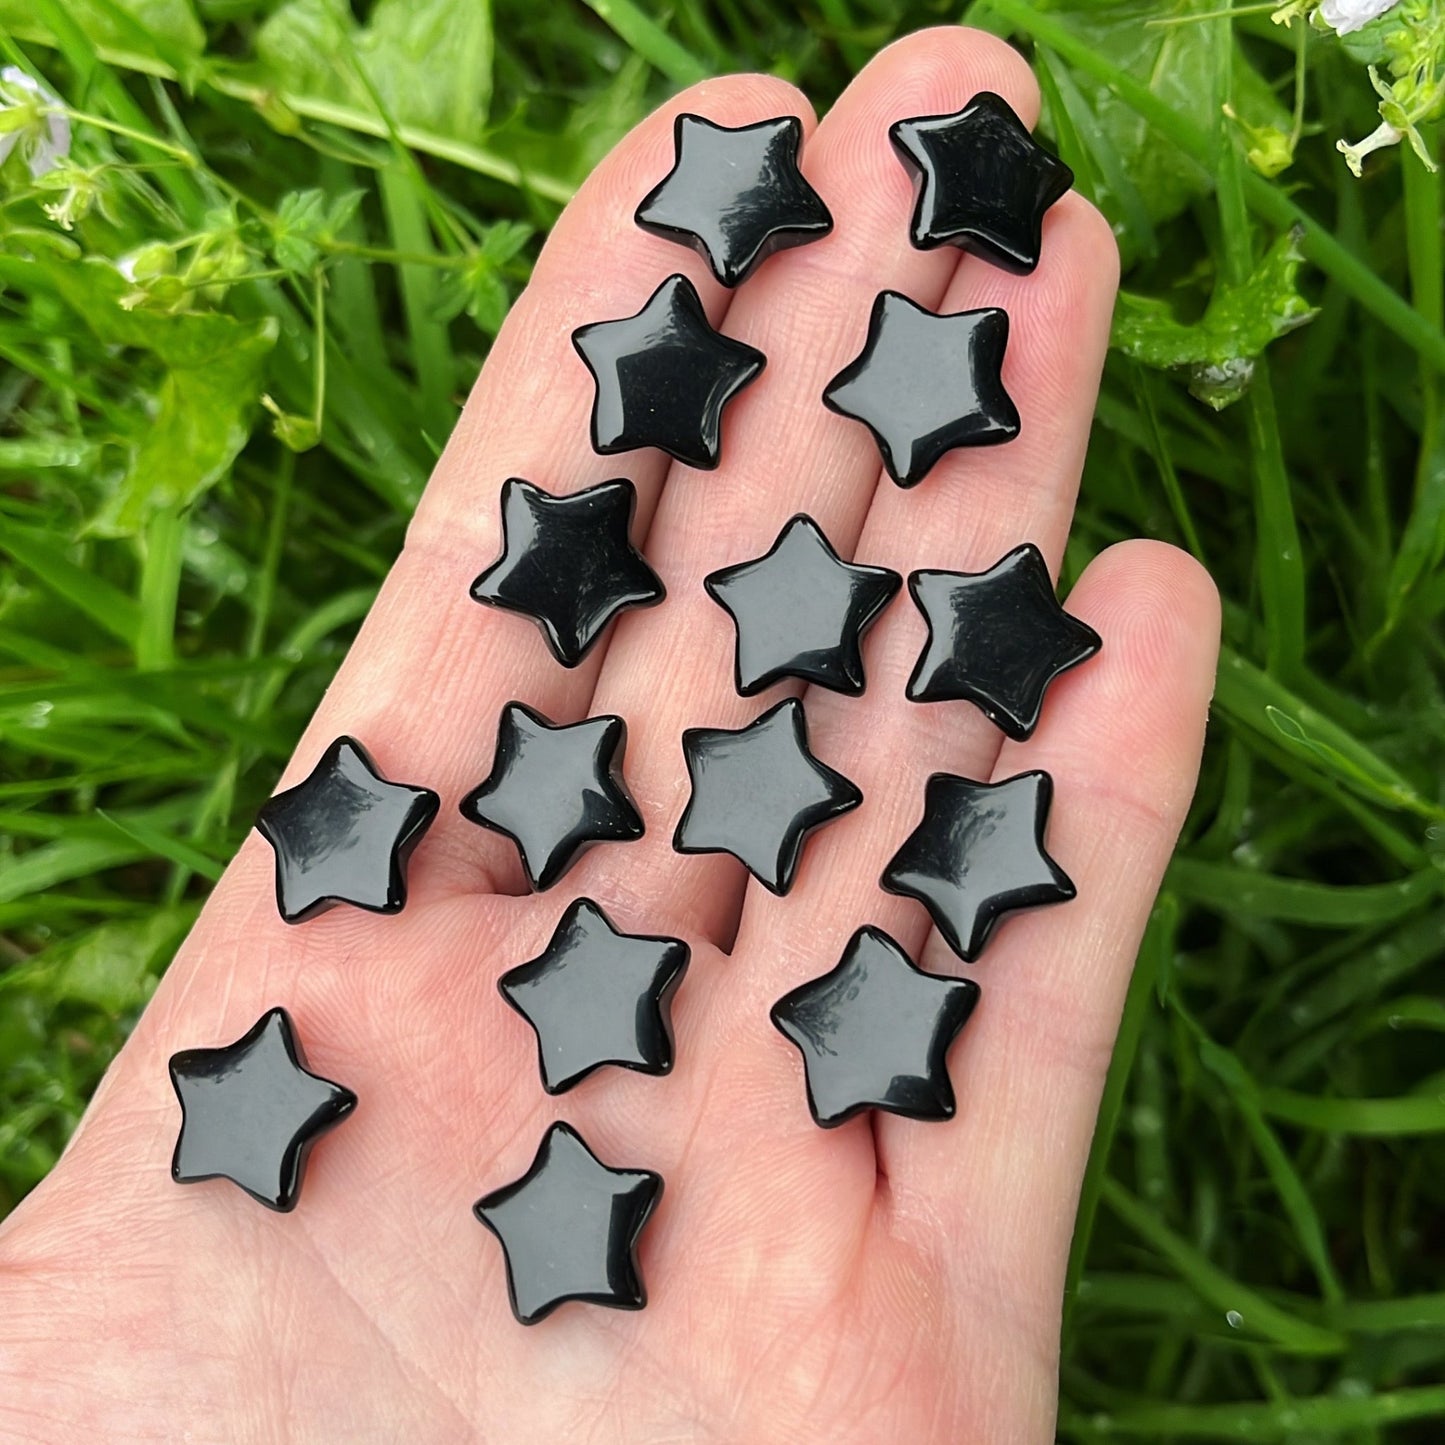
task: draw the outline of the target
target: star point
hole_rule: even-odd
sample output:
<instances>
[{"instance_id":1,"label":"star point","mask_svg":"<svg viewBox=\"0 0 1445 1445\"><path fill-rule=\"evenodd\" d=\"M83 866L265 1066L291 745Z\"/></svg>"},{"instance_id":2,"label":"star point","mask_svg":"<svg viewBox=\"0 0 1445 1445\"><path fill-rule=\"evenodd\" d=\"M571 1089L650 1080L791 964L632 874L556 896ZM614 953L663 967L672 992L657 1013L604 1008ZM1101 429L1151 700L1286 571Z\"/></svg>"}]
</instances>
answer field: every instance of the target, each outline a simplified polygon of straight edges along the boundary
<instances>
[{"instance_id":1,"label":"star point","mask_svg":"<svg viewBox=\"0 0 1445 1445\"><path fill-rule=\"evenodd\" d=\"M1072 187L1074 176L1069 167L1037 143L1006 101L992 92L981 92L957 113L910 118L893 124L888 135L915 184L915 205L909 234L914 246L923 250L952 244L1014 274L1030 275L1040 258L1044 213Z\"/></svg>"},{"instance_id":2,"label":"star point","mask_svg":"<svg viewBox=\"0 0 1445 1445\"><path fill-rule=\"evenodd\" d=\"M557 726L534 710L516 701L507 703L500 714L493 767L488 777L462 800L461 812L468 820L509 837L517 846L531 888L541 892L559 881L585 849L599 842L637 840L645 827L621 772L628 731L622 717L603 715Z\"/></svg>"},{"instance_id":3,"label":"star point","mask_svg":"<svg viewBox=\"0 0 1445 1445\"><path fill-rule=\"evenodd\" d=\"M635 222L647 232L691 247L705 259L717 280L729 289L743 283L765 259L779 251L824 237L834 228L830 212L798 169L803 129L797 116L779 117L736 128L724 127L695 114L683 113L674 122L675 161L671 171L638 206Z\"/></svg>"},{"instance_id":4,"label":"star point","mask_svg":"<svg viewBox=\"0 0 1445 1445\"><path fill-rule=\"evenodd\" d=\"M862 423L873 433L889 476L902 488L915 487L947 452L956 448L1002 444L1019 435L1020 417L1003 384L1001 374L1009 331L1008 313L997 307L946 314L934 314L897 292L883 291L875 298L865 343L860 355L829 382L822 399L829 410Z\"/></svg>"},{"instance_id":5,"label":"star point","mask_svg":"<svg viewBox=\"0 0 1445 1445\"><path fill-rule=\"evenodd\" d=\"M1093 657L1103 645L1098 633L1060 606L1042 552L1029 542L1011 550L988 570L977 574L922 569L909 575L909 591L927 624L928 638L906 689L909 700L922 703L955 700L971 701L997 726L1015 741L1027 740L1037 728L1047 690L1060 675Z\"/></svg>"},{"instance_id":6,"label":"star point","mask_svg":"<svg viewBox=\"0 0 1445 1445\"><path fill-rule=\"evenodd\" d=\"M539 625L555 658L566 668L576 667L591 650L615 615L624 609L652 606L665 599L664 585L629 538L637 494L630 480L619 477L568 495L552 495L527 480L513 477L504 482L501 497L503 553L472 585L471 596L479 602L527 615Z\"/></svg>"},{"instance_id":7,"label":"star point","mask_svg":"<svg viewBox=\"0 0 1445 1445\"><path fill-rule=\"evenodd\" d=\"M792 886L805 842L810 832L860 805L863 794L852 782L817 759L809 748L802 704L794 697L776 704L742 729L694 728L684 732L682 742L693 792L678 824L672 845L679 854L725 852L737 858L770 892L784 896Z\"/></svg>"},{"instance_id":8,"label":"star point","mask_svg":"<svg viewBox=\"0 0 1445 1445\"><path fill-rule=\"evenodd\" d=\"M281 917L288 923L301 923L342 902L382 915L398 913L407 902L406 869L409 858L437 814L440 799L431 789L392 783L381 777L367 752L357 740L343 736L333 741L304 781L272 797L259 811L255 826L275 852L275 896Z\"/></svg>"},{"instance_id":9,"label":"star point","mask_svg":"<svg viewBox=\"0 0 1445 1445\"><path fill-rule=\"evenodd\" d=\"M349 1116L358 1101L353 1091L310 1072L289 1014L280 1007L268 1010L244 1036L227 1047L189 1049L173 1055L168 1063L171 1081L182 1110L182 1123L170 1170L176 1183L189 1183L226 1178L267 1208L289 1213L298 1203L307 1157L317 1138Z\"/></svg>"},{"instance_id":10,"label":"star point","mask_svg":"<svg viewBox=\"0 0 1445 1445\"><path fill-rule=\"evenodd\" d=\"M770 1016L776 1028L797 1047L804 1060L809 1107L818 1126L831 1129L870 1108L919 1120L947 1120L956 1113L955 1095L947 1068L947 1051L971 1015L981 992L972 980L923 973L894 939L876 927L864 926L853 935L834 969L790 992L773 1006Z\"/></svg>"},{"instance_id":11,"label":"star point","mask_svg":"<svg viewBox=\"0 0 1445 1445\"><path fill-rule=\"evenodd\" d=\"M712 328L696 288L680 273L664 280L640 311L633 316L583 325L572 333L573 344L593 376L596 388L591 424L593 449L604 456L654 445L688 466L709 471L720 463L722 416L727 403L762 372L766 359L763 353Z\"/></svg>"},{"instance_id":12,"label":"star point","mask_svg":"<svg viewBox=\"0 0 1445 1445\"><path fill-rule=\"evenodd\" d=\"M473 1208L476 1218L499 1239L505 1259L509 1297L515 1317L524 1325L536 1324L566 1301L577 1301L632 1311L646 1306L647 1294L637 1257L638 1240L663 1191L663 1177L650 1170L613 1169L601 1163L572 1126L558 1121L546 1132L531 1166L521 1178L482 1197Z\"/></svg>"},{"instance_id":13,"label":"star point","mask_svg":"<svg viewBox=\"0 0 1445 1445\"><path fill-rule=\"evenodd\" d=\"M793 677L855 697L865 690L861 638L901 587L901 577L890 569L844 563L814 520L800 513L784 525L769 551L759 558L716 571L704 579L705 590L732 616L736 629L735 686L741 696L752 696L784 677Z\"/></svg>"},{"instance_id":14,"label":"star point","mask_svg":"<svg viewBox=\"0 0 1445 1445\"><path fill-rule=\"evenodd\" d=\"M1053 792L1051 775L1037 769L997 783L983 783L951 774L935 773L926 782L924 816L887 865L879 883L885 891L922 901L949 946L965 961L977 960L1000 920L1016 910L1069 901L1077 895L1074 884L1044 848L1044 839Z\"/></svg>"}]
</instances>

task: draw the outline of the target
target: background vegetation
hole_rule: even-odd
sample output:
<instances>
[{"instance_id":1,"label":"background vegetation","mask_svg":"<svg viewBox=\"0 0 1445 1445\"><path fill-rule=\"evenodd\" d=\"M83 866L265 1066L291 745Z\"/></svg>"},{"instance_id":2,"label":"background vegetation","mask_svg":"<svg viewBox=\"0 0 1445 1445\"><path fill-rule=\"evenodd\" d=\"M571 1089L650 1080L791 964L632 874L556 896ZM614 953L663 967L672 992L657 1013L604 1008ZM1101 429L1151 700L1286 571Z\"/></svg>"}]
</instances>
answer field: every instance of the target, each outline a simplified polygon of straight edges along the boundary
<instances>
[{"instance_id":1,"label":"background vegetation","mask_svg":"<svg viewBox=\"0 0 1445 1445\"><path fill-rule=\"evenodd\" d=\"M1213 0L991 0L968 13L1031 51L1047 98L1044 128L1118 227L1127 273L1068 570L1115 538L1144 533L1186 544L1210 565L1226 597L1226 647L1203 784L1132 989L1080 1218L1066 1340L1062 1436L1070 1440L1425 1441L1445 1434L1445 973L1445 702L1445 572L1441 183L1428 167L1445 44L1440 0L1410 0L1347 40L1254 4L1224 15ZM740 67L780 70L827 104L871 53L897 33L962 14L941 0L375 0L79 0L0 0L0 139L16 137L0 186L0 1214L43 1175L289 751L384 572L462 396L559 206L616 137L681 82ZM1355 180L1333 141L1371 133L1379 119L1365 62L1375 62L1388 118L1420 122L1413 142L1371 156ZM59 140L22 70L64 100L69 157L34 180L27 163Z\"/></svg>"}]
</instances>

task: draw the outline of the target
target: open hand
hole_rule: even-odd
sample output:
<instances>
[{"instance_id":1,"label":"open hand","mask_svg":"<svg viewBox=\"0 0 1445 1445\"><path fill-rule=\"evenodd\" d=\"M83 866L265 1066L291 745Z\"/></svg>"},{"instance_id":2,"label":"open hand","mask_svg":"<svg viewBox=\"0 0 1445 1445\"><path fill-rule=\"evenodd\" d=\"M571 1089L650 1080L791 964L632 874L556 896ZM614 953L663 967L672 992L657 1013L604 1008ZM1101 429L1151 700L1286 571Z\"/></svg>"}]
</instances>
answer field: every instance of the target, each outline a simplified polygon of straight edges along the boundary
<instances>
[{"instance_id":1,"label":"open hand","mask_svg":"<svg viewBox=\"0 0 1445 1445\"><path fill-rule=\"evenodd\" d=\"M1109 548L1086 569L1067 605L1104 637L1103 653L1056 683L1032 741L1009 743L968 704L910 705L903 695L924 625L907 601L894 603L866 640L867 695L805 694L813 751L862 787L866 802L813 837L790 896L772 897L727 856L681 857L669 844L688 791L679 738L687 726L741 727L766 706L733 691L731 622L703 591L704 574L765 551L788 516L806 510L845 555L895 569L981 570L1027 539L1057 567L1069 528L1113 306L1118 262L1108 224L1076 193L1048 212L1041 266L1028 278L907 242L910 185L886 138L897 118L950 111L988 88L1032 121L1039 96L1024 60L992 37L954 27L911 36L875 58L821 123L787 83L745 75L702 83L653 115L617 147L567 209L495 347L371 615L281 783L297 783L336 734L361 738L387 777L437 789L443 810L412 861L410 903L392 919L343 907L296 928L277 918L268 847L248 838L105 1082L63 1162L0 1229L0 1436L8 1440L395 1441L1038 1442L1053 1439L1060 1298L1077 1193L1131 962L1193 788L1215 661L1218 607L1210 579L1180 551L1142 540ZM983 999L950 1058L959 1115L946 1125L867 1115L825 1132L808 1117L799 1057L767 1019L774 999L830 967L861 924L883 927L930 970L977 978ZM886 286L938 311L1002 305L1013 321L1004 378L1022 416L1022 435L1004 447L950 453L914 491L893 486L865 429L822 408L822 387L859 349L873 296ZM638 1314L569 1305L532 1330L511 1318L500 1250L470 1212L476 1196L521 1175L551 1120L566 1117L609 1164L660 1171L668 1187L640 1246L651 1302ZM179 1120L165 1061L178 1048L229 1043L278 1003L294 1014L315 1070L356 1090L361 1106L313 1155L298 1212L273 1215L224 1182L179 1189L167 1172ZM595 897L624 930L687 938L694 957L675 1004L678 1065L668 1080L605 1069L557 1100L538 1087L533 1034L497 997L497 975L541 951L568 902ZM722 468L697 474L652 451L602 459L587 444L592 383L568 341L576 325L632 314L667 273L694 279L716 324L768 354L768 370L729 409ZM557 667L528 620L474 604L467 585L500 550L497 490L512 475L563 492L627 472L639 491L637 534L669 591L665 606L627 614L579 669ZM1034 767L1054 775L1050 850L1079 887L1076 901L1012 918L976 966L960 966L916 902L879 891L879 870L916 822L930 772L1001 778ZM807 132L802 166L837 221L828 239L776 257L734 294L723 292L693 255L637 229L632 209L669 167L679 109L732 126L797 112ZM514 847L460 817L456 802L487 773L499 709L518 697L557 721L617 712L630 726L625 772L648 829L641 842L593 849L553 891L528 897Z\"/></svg>"}]
</instances>

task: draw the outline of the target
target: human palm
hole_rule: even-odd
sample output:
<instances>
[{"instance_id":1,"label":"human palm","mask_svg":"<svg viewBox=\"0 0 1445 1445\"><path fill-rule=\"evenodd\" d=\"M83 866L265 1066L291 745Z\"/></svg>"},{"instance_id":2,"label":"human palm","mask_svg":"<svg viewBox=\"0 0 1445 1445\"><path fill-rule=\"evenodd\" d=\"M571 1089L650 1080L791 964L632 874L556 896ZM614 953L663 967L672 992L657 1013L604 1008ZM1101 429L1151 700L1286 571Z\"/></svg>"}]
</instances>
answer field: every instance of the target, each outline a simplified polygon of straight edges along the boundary
<instances>
[{"instance_id":1,"label":"human palm","mask_svg":"<svg viewBox=\"0 0 1445 1445\"><path fill-rule=\"evenodd\" d=\"M1028 539L1057 567L1069 525L1113 303L1117 261L1108 225L1074 193L1048 212L1041 266L1028 278L908 242L909 183L886 138L895 119L952 110L987 88L1032 118L1038 93L1023 60L990 36L952 28L913 36L880 55L817 126L803 96L777 79L740 75L698 85L639 126L604 162L563 216L497 343L372 614L281 782L296 783L338 733L360 737L387 776L437 789L443 812L412 860L409 905L389 919L342 907L295 928L276 917L269 850L253 834L223 878L57 1168L0 1231L0 1438L225 1440L1039 1442L1052 1438L1061 1285L1079 1183L1131 960L1193 787L1215 656L1218 604L1206 575L1179 551L1140 541L1109 548L1086 569L1068 605L1104 637L1101 655L1057 683L1031 742L1008 743L968 705L913 706L903 696L924 624L906 603L889 608L866 641L867 695L805 694L813 751L862 787L865 803L812 838L791 894L776 899L725 856L681 857L669 844L688 792L679 736L689 726L741 727L762 709L733 691L730 622L700 585L707 572L765 551L788 516L808 511L843 553L872 564L977 571ZM917 903L878 890L879 870L916 821L930 772L1004 778L1031 767L1055 777L1050 849L1078 885L1077 900L1008 921L975 967L983 999L950 1058L959 1114L945 1125L871 1114L824 1132L808 1116L799 1057L768 1022L773 1000L832 966L855 927L879 925L936 973L961 970ZM951 453L911 492L884 479L865 429L821 407L822 387L858 350L874 293L887 286L941 312L1002 305L1013 320L1004 378L1023 418L1020 438L996 450ZM360 1107L313 1155L298 1211L273 1215L224 1182L178 1189L167 1176L179 1118L165 1063L175 1049L230 1042L277 1003L291 1010L317 1071L356 1090ZM519 1176L554 1118L570 1120L607 1164L660 1171L667 1188L639 1248L651 1300L635 1314L570 1304L529 1330L510 1316L501 1251L470 1212L477 1196ZM567 903L585 894L629 932L683 936L694 954L676 1002L677 1066L668 1080L604 1069L558 1099L538 1087L533 1035L497 996L498 974L541 951ZM568 342L577 324L630 314L675 269L694 278L716 324L767 353L768 370L729 410L722 468L700 475L647 451L609 462L588 447L589 380ZM572 491L626 470L639 488L638 533L670 593L663 607L627 614L580 668L558 668L526 619L473 604L467 584L501 550L496 493L509 475ZM837 220L830 238L775 258L736 293L723 293L693 256L634 227L631 210L671 163L671 118L685 109L730 126L797 112L807 134L802 165ZM515 847L461 818L456 802L487 771L497 715L515 697L559 721L618 712L630 725L625 771L648 830L640 842L594 848L552 892L527 897Z\"/></svg>"}]
</instances>

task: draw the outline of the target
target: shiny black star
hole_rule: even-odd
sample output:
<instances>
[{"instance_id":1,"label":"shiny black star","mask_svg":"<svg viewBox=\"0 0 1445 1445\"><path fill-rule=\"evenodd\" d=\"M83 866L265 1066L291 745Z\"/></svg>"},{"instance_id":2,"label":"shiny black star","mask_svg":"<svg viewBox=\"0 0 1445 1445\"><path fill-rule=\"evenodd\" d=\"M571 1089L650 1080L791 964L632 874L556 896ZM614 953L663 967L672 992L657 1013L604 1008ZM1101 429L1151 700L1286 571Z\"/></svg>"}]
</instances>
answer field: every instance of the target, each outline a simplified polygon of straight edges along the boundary
<instances>
[{"instance_id":1,"label":"shiny black star","mask_svg":"<svg viewBox=\"0 0 1445 1445\"><path fill-rule=\"evenodd\" d=\"M499 1239L505 1255L510 1303L516 1317L524 1326L536 1323L566 1301L575 1300L622 1309L641 1309L647 1301L636 1255L638 1239L664 1188L661 1176L653 1171L611 1169L599 1162L573 1127L560 1121L549 1128L529 1169L520 1179L481 1198L474 1207L475 1216Z\"/></svg>"},{"instance_id":2,"label":"shiny black star","mask_svg":"<svg viewBox=\"0 0 1445 1445\"><path fill-rule=\"evenodd\" d=\"M468 820L508 836L517 844L527 877L533 889L545 890L558 881L588 846L603 841L632 841L642 836L645 827L623 778L622 764L626 743L626 724L622 718L607 714L568 725L555 725L520 702L509 702L501 712L492 772L461 801L461 812Z\"/></svg>"},{"instance_id":3,"label":"shiny black star","mask_svg":"<svg viewBox=\"0 0 1445 1445\"><path fill-rule=\"evenodd\" d=\"M588 653L614 615L624 608L654 605L665 598L664 585L629 538L637 493L630 479L613 479L566 496L553 496L525 479L511 478L504 483L501 500L504 554L475 580L470 591L474 600L525 614L538 622L556 659L565 667L576 667Z\"/></svg>"},{"instance_id":4,"label":"shiny black star","mask_svg":"<svg viewBox=\"0 0 1445 1445\"><path fill-rule=\"evenodd\" d=\"M171 1165L172 1178L181 1184L226 1177L270 1209L288 1213L298 1202L308 1152L317 1138L345 1118L357 1106L354 1092L309 1072L290 1017L283 1008L272 1008L243 1037L227 1047L185 1050L170 1057L169 1073L182 1110L182 1124Z\"/></svg>"},{"instance_id":5,"label":"shiny black star","mask_svg":"<svg viewBox=\"0 0 1445 1445\"><path fill-rule=\"evenodd\" d=\"M596 903L583 897L566 909L543 954L503 974L497 983L505 1000L527 1020L537 1034L542 1085L548 1094L561 1094L598 1067L611 1064L653 1075L667 1075L673 1067L674 1046L669 1007L691 957L688 945L680 939L620 933Z\"/></svg>"},{"instance_id":6,"label":"shiny black star","mask_svg":"<svg viewBox=\"0 0 1445 1445\"><path fill-rule=\"evenodd\" d=\"M635 316L585 325L573 332L573 343L595 379L596 391L591 424L593 450L606 455L654 445L687 465L701 469L716 469L720 459L722 412L733 396L760 374L767 360L761 351L717 332L709 323L695 287L681 274L667 278Z\"/></svg>"},{"instance_id":7,"label":"shiny black star","mask_svg":"<svg viewBox=\"0 0 1445 1445\"><path fill-rule=\"evenodd\" d=\"M916 202L910 230L913 246L927 250L951 243L1015 274L1030 274L1039 262L1043 214L1070 189L1074 178L1070 168L1036 142L1005 100L994 93L982 92L955 114L904 119L891 126L889 134L896 151L915 181Z\"/></svg>"},{"instance_id":8,"label":"shiny black star","mask_svg":"<svg viewBox=\"0 0 1445 1445\"><path fill-rule=\"evenodd\" d=\"M927 974L916 967L890 935L867 925L853 935L834 969L783 996L770 1010L773 1024L798 1048L804 1059L809 1107L818 1125L833 1128L862 1111L873 1109L921 1120L947 1120L957 1109L946 1061L948 1050L973 1011L981 990L971 980Z\"/></svg>"},{"instance_id":9,"label":"shiny black star","mask_svg":"<svg viewBox=\"0 0 1445 1445\"><path fill-rule=\"evenodd\" d=\"M860 644L863 634L902 585L900 575L885 568L843 563L813 519L801 514L790 519L765 556L714 572L703 580L708 593L733 616L737 631L735 678L738 693L750 697L783 677L795 677L856 697L865 687Z\"/></svg>"},{"instance_id":10,"label":"shiny black star","mask_svg":"<svg viewBox=\"0 0 1445 1445\"><path fill-rule=\"evenodd\" d=\"M774 894L785 895L793 883L804 842L812 830L860 805L862 792L844 776L820 762L809 750L803 708L796 698L779 702L741 730L697 728L684 731L682 742L693 791L674 834L674 850L686 854L725 852L737 858Z\"/></svg>"},{"instance_id":11,"label":"shiny black star","mask_svg":"<svg viewBox=\"0 0 1445 1445\"><path fill-rule=\"evenodd\" d=\"M695 114L680 114L674 123L675 159L673 169L639 206L634 219L646 231L690 246L704 257L720 284L737 287L771 254L824 237L833 229L833 219L821 199L800 173L798 163L803 134L798 117L786 116L736 128L723 127Z\"/></svg>"},{"instance_id":12,"label":"shiny black star","mask_svg":"<svg viewBox=\"0 0 1445 1445\"><path fill-rule=\"evenodd\" d=\"M1060 674L1092 657L1102 646L1098 633L1060 607L1044 558L1035 545L1026 543L1009 552L989 570L975 574L933 570L916 571L909 576L909 589L928 626L928 640L908 684L907 695L915 703L961 699L973 702L1012 739L1027 740L1038 725L1046 689Z\"/></svg>"},{"instance_id":13,"label":"shiny black star","mask_svg":"<svg viewBox=\"0 0 1445 1445\"><path fill-rule=\"evenodd\" d=\"M926 781L924 817L887 865L879 882L885 891L917 899L925 905L942 935L961 958L971 962L979 956L999 919L1012 911L1071 900L1076 894L1075 885L1044 849L1044 837L1052 794L1052 779L1045 771L1031 771L992 785L940 772Z\"/></svg>"},{"instance_id":14,"label":"shiny black star","mask_svg":"<svg viewBox=\"0 0 1445 1445\"><path fill-rule=\"evenodd\" d=\"M928 311L897 292L883 291L875 299L863 352L830 382L822 397L828 409L861 422L873 433L890 477L903 488L915 486L944 454L955 447L998 444L1013 439L1021 429L1018 412L1003 385L1001 375L1009 329L1008 313L996 307L942 315Z\"/></svg>"},{"instance_id":15,"label":"shiny black star","mask_svg":"<svg viewBox=\"0 0 1445 1445\"><path fill-rule=\"evenodd\" d=\"M390 783L380 776L365 749L350 737L339 737L329 746L310 775L302 783L272 797L259 811L255 826L275 851L275 887L278 910L287 923L300 923L342 902L385 915L400 912L406 901L406 867L410 856L438 812L439 795L426 788Z\"/></svg>"}]
</instances>

